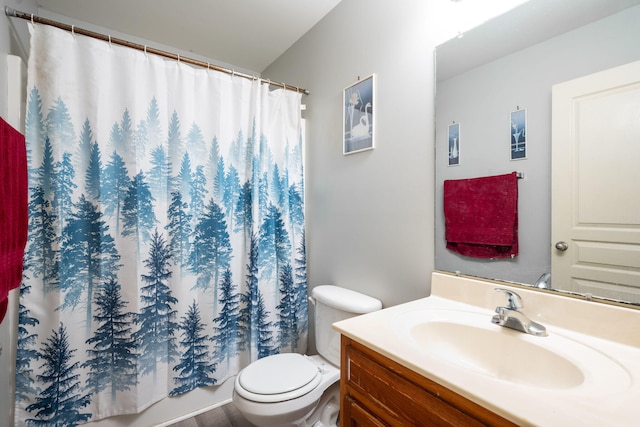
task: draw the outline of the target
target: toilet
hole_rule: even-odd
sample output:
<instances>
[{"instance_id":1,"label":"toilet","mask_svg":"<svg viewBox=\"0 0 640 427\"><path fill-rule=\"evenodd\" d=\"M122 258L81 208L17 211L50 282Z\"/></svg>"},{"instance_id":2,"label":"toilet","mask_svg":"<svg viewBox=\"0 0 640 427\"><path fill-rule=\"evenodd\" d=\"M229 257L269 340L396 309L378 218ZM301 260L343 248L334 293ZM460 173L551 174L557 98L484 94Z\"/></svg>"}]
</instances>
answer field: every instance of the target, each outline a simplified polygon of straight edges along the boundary
<instances>
[{"instance_id":1,"label":"toilet","mask_svg":"<svg viewBox=\"0 0 640 427\"><path fill-rule=\"evenodd\" d=\"M330 327L334 322L381 309L382 305L379 300L348 289L330 285L324 285L313 288L310 299L315 308L314 312L316 347L319 355L308 356L295 353L284 353L265 357L254 362L238 373L235 381L232 401L237 408L249 422L259 427L284 426L298 426L331 427L336 426L340 404L339 398L340 360L340 335Z\"/></svg>"}]
</instances>

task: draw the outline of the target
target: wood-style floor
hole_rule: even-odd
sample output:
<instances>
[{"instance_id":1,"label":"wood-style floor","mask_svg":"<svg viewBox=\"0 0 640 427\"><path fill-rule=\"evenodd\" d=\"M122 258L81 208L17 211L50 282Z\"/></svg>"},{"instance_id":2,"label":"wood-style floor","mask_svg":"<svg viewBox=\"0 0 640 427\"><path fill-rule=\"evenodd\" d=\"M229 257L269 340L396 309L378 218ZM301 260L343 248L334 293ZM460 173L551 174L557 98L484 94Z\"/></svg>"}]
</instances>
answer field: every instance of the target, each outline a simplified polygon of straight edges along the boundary
<instances>
[{"instance_id":1,"label":"wood-style floor","mask_svg":"<svg viewBox=\"0 0 640 427\"><path fill-rule=\"evenodd\" d=\"M253 427L253 425L244 418L232 403L230 403L171 425L171 427Z\"/></svg>"}]
</instances>

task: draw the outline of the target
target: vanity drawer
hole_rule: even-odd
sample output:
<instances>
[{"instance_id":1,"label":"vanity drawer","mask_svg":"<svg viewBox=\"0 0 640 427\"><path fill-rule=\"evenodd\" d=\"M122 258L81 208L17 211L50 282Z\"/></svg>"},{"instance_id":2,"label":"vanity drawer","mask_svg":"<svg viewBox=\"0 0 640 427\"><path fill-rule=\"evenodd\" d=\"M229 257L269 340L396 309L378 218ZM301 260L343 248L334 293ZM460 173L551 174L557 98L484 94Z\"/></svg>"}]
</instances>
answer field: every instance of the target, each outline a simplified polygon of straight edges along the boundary
<instances>
[{"instance_id":1,"label":"vanity drawer","mask_svg":"<svg viewBox=\"0 0 640 427\"><path fill-rule=\"evenodd\" d=\"M342 404L343 409L341 413L341 417L346 420L349 420L349 427L388 427L388 425L378 418L355 400L349 396L345 396Z\"/></svg>"},{"instance_id":2,"label":"vanity drawer","mask_svg":"<svg viewBox=\"0 0 640 427\"><path fill-rule=\"evenodd\" d=\"M367 425L350 418L353 411L353 418L363 418L363 410L380 424L369 423L368 425L419 426L514 426L510 422L444 387L406 368L370 349L350 339L342 336L342 356L341 388L343 411L342 426Z\"/></svg>"}]
</instances>

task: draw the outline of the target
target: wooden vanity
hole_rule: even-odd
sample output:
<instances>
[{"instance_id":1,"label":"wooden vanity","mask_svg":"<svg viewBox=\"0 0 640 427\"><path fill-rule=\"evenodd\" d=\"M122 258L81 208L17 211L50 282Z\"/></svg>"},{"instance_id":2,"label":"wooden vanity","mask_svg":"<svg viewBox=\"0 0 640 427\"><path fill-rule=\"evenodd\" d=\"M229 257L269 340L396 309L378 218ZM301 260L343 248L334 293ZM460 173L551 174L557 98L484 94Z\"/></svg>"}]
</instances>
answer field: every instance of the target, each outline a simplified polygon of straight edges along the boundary
<instances>
[{"instance_id":1,"label":"wooden vanity","mask_svg":"<svg viewBox=\"0 0 640 427\"><path fill-rule=\"evenodd\" d=\"M640 325L640 310L573 299L520 287L510 288L523 298L526 314L547 327L548 336L539 337L503 328L491 322L495 307L504 302L495 289L496 283L433 272L430 296L334 323L333 327L341 336L341 426L492 426L599 427L606 425L637 427L640 411L640 338L636 325Z\"/></svg>"},{"instance_id":2,"label":"wooden vanity","mask_svg":"<svg viewBox=\"0 0 640 427\"><path fill-rule=\"evenodd\" d=\"M367 347L343 335L341 339L341 402L340 423L342 427L372 426L516 426L513 423L448 389L424 377Z\"/></svg>"}]
</instances>

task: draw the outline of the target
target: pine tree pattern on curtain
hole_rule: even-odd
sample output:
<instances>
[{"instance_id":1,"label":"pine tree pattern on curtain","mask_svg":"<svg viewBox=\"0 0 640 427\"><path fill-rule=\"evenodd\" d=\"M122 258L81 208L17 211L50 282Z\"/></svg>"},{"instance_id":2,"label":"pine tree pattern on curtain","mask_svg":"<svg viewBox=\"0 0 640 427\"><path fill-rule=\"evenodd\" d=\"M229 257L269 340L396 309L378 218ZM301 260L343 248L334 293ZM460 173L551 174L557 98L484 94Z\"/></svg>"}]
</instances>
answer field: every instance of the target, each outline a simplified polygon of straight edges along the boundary
<instances>
[{"instance_id":1,"label":"pine tree pattern on curtain","mask_svg":"<svg viewBox=\"0 0 640 427\"><path fill-rule=\"evenodd\" d=\"M29 162L29 233L20 299L16 376L16 425L76 425L118 414L137 413L158 400L222 382L253 360L278 352L305 352L308 326L304 213L304 194L300 94L282 90L269 91L268 85L190 66L40 25L29 25L32 34L26 127Z\"/></svg>"}]
</instances>

